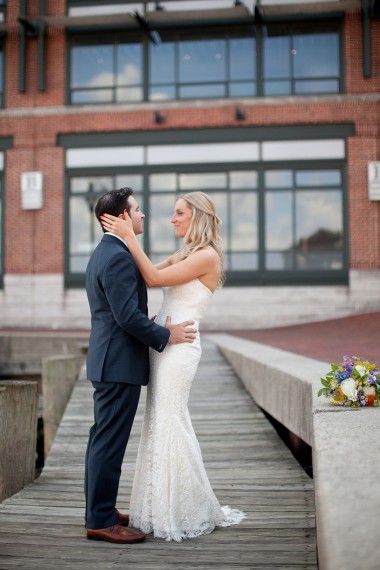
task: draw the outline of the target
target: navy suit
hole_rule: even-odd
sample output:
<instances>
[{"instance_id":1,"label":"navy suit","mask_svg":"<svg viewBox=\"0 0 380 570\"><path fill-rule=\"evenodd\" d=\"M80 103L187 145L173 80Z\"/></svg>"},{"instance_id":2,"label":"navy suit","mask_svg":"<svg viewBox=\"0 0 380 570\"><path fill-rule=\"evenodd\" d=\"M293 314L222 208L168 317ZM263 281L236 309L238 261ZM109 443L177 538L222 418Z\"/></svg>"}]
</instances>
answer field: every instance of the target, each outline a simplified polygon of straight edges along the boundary
<instances>
[{"instance_id":1,"label":"navy suit","mask_svg":"<svg viewBox=\"0 0 380 570\"><path fill-rule=\"evenodd\" d=\"M94 385L94 424L91 429L86 454L85 485L86 505L86 527L92 529L104 528L116 524L115 507L123 458L139 400L141 387L149 382L149 347L161 352L165 347L170 335L169 330L154 323L147 317L147 297L146 286L128 249L120 239L111 235L105 235L92 254L86 272L86 289L91 312L91 332L87 360L87 377Z\"/></svg>"}]
</instances>

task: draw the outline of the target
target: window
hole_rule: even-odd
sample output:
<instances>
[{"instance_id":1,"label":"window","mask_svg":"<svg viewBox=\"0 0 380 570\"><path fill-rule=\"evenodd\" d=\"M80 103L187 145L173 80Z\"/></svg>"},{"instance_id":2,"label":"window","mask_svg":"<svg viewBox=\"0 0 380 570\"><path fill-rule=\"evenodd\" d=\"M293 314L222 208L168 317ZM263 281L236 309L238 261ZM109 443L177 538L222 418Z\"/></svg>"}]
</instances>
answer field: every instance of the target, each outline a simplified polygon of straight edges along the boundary
<instances>
[{"instance_id":1,"label":"window","mask_svg":"<svg viewBox=\"0 0 380 570\"><path fill-rule=\"evenodd\" d=\"M95 176L72 176L69 180L69 200L68 207L69 229L69 238L67 272L72 275L84 275L90 255L104 234L94 214L94 207L99 196L110 190L128 186L133 188L136 199L143 205L141 193L142 187L142 175L109 175Z\"/></svg>"},{"instance_id":2,"label":"window","mask_svg":"<svg viewBox=\"0 0 380 570\"><path fill-rule=\"evenodd\" d=\"M320 93L336 93L340 91L339 79L340 75L339 50L339 38L337 32L328 32L324 33L314 33L294 35L282 35L269 36L264 39L264 95L280 95Z\"/></svg>"},{"instance_id":3,"label":"window","mask_svg":"<svg viewBox=\"0 0 380 570\"><path fill-rule=\"evenodd\" d=\"M0 42L0 107L4 107L4 52L2 44Z\"/></svg>"},{"instance_id":4,"label":"window","mask_svg":"<svg viewBox=\"0 0 380 570\"><path fill-rule=\"evenodd\" d=\"M178 39L157 44L151 43L149 50L149 99L154 100L223 97L256 96L255 41L255 37L250 37L191 39Z\"/></svg>"},{"instance_id":5,"label":"window","mask_svg":"<svg viewBox=\"0 0 380 570\"><path fill-rule=\"evenodd\" d=\"M174 146L175 132L120 134L119 141L131 145L66 148L66 162L68 182L67 217L66 284L82 286L87 262L102 233L93 213L96 199L106 191L126 186L132 187L145 214L143 244L145 251L155 263L164 259L180 247L170 222L175 202L181 194L193 191L204 191L213 198L222 221L222 232L228 283L346 283L348 269L346 223L345 174L345 146L343 138L276 140L251 141L247 130L245 141L239 140L235 129L218 129L217 142L210 142L210 132L195 135L186 131ZM112 145L113 139L99 134L99 140ZM332 126L331 135L340 136L339 126ZM310 134L311 127L293 127ZM273 127L268 129L274 134L278 131Z\"/></svg>"},{"instance_id":6,"label":"window","mask_svg":"<svg viewBox=\"0 0 380 570\"><path fill-rule=\"evenodd\" d=\"M337 23L310 26L307 22L294 29L290 23L286 28L274 24L259 35L249 26L231 26L230 30L186 31L154 30L160 40L154 43L146 32L131 31L110 36L74 36L70 43L69 102L73 104L96 103L120 103L146 101L296 95L331 93L340 93L343 88L341 77L340 35Z\"/></svg>"},{"instance_id":7,"label":"window","mask_svg":"<svg viewBox=\"0 0 380 570\"><path fill-rule=\"evenodd\" d=\"M149 212L154 213L150 215L150 236L149 249L152 260L156 262L166 258L181 245L174 236L170 221L173 211L175 202L181 194L194 191L203 191L209 194L215 202L218 214L223 221L222 228L222 235L225 252L225 264L227 269L236 270L240 269L250 271L258 269L258 227L257 172L250 170L246 171L234 170L228 171L224 170L216 172L170 172L151 174L149 178ZM233 222L239 218L239 225Z\"/></svg>"},{"instance_id":8,"label":"window","mask_svg":"<svg viewBox=\"0 0 380 570\"><path fill-rule=\"evenodd\" d=\"M81 45L73 45L71 49L70 82L72 103L116 103L141 101L143 96L142 43L118 41L116 36L112 42L98 43L88 43Z\"/></svg>"},{"instance_id":9,"label":"window","mask_svg":"<svg viewBox=\"0 0 380 570\"><path fill-rule=\"evenodd\" d=\"M6 1L7 0L0 0L0 22L4 22L5 20Z\"/></svg>"},{"instance_id":10,"label":"window","mask_svg":"<svg viewBox=\"0 0 380 570\"><path fill-rule=\"evenodd\" d=\"M264 171L265 203L265 270L297 270L301 271L318 269L327 270L343 269L344 259L343 236L343 207L342 178L340 170L272 170Z\"/></svg>"}]
</instances>

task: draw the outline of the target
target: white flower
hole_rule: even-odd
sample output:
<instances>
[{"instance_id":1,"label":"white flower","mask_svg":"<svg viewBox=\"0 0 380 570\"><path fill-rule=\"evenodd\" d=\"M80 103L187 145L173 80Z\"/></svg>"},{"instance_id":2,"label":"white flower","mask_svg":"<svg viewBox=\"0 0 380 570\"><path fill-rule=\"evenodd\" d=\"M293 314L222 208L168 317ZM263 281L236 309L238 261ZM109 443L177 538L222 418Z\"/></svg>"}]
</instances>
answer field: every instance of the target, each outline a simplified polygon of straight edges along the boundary
<instances>
[{"instance_id":1,"label":"white flower","mask_svg":"<svg viewBox=\"0 0 380 570\"><path fill-rule=\"evenodd\" d=\"M363 392L365 396L374 395L375 395L375 387L371 386L364 386L363 388Z\"/></svg>"},{"instance_id":2,"label":"white flower","mask_svg":"<svg viewBox=\"0 0 380 570\"><path fill-rule=\"evenodd\" d=\"M361 378L367 373L367 369L363 366L362 365L358 365L354 367Z\"/></svg>"},{"instance_id":3,"label":"white flower","mask_svg":"<svg viewBox=\"0 0 380 570\"><path fill-rule=\"evenodd\" d=\"M357 391L356 387L356 383L354 379L350 377L346 379L341 382L340 386L344 394L348 399L352 401L356 401L358 399L357 396L358 391Z\"/></svg>"}]
</instances>

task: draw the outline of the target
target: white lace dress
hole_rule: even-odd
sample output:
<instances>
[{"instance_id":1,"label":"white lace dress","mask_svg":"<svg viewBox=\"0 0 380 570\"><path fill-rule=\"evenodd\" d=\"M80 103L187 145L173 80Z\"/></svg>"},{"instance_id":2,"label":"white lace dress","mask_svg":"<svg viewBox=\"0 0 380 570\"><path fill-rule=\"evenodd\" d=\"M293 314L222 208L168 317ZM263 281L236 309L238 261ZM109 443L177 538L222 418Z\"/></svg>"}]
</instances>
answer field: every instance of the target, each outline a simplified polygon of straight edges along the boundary
<instances>
[{"instance_id":1,"label":"white lace dress","mask_svg":"<svg viewBox=\"0 0 380 570\"><path fill-rule=\"evenodd\" d=\"M193 429L188 409L189 392L201 355L199 332L193 344L168 345L162 353L151 350L151 375L147 390L146 407L130 503L130 524L148 534L153 532L155 537L178 541L212 532L215 526L227 526L240 523L245 514L227 506L221 507L211 487L203 462L200 447ZM155 322L164 326L167 315L171 315L173 324L193 319L198 327L213 294L199 280L195 280L182 285L164 288L164 301Z\"/></svg>"}]
</instances>

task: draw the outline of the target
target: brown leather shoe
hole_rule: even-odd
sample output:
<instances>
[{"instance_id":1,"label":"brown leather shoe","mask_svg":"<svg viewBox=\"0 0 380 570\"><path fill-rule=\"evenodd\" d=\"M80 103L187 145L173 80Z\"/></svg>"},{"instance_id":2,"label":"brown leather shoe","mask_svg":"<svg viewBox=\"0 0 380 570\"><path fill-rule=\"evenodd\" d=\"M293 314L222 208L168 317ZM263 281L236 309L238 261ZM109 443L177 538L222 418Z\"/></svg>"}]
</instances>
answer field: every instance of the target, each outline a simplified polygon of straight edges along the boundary
<instances>
[{"instance_id":1,"label":"brown leather shoe","mask_svg":"<svg viewBox=\"0 0 380 570\"><path fill-rule=\"evenodd\" d=\"M102 540L114 543L124 544L129 543L134 543L141 542L145 540L145 535L142 533L129 530L118 524L109 527L101 529L91 530L93 529L87 529L87 540Z\"/></svg>"},{"instance_id":2,"label":"brown leather shoe","mask_svg":"<svg viewBox=\"0 0 380 570\"><path fill-rule=\"evenodd\" d=\"M116 509L115 508L115 513L118 524L122 525L123 526L128 526L129 524L129 515L125 515L121 513Z\"/></svg>"}]
</instances>

